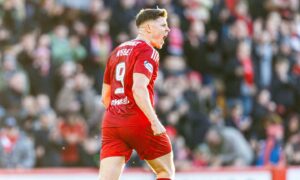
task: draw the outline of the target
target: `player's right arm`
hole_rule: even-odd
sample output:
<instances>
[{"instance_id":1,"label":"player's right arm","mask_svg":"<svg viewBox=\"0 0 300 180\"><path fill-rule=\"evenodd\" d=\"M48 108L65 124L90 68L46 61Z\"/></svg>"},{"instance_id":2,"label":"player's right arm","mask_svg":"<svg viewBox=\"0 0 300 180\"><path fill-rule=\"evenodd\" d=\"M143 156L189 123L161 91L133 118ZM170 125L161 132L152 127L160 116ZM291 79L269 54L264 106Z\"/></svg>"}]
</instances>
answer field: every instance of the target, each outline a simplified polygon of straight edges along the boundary
<instances>
[{"instance_id":1,"label":"player's right arm","mask_svg":"<svg viewBox=\"0 0 300 180\"><path fill-rule=\"evenodd\" d=\"M109 84L103 83L102 90L102 102L105 108L107 109L110 103L111 99L111 86Z\"/></svg>"},{"instance_id":2,"label":"player's right arm","mask_svg":"<svg viewBox=\"0 0 300 180\"><path fill-rule=\"evenodd\" d=\"M132 88L134 99L139 108L140 108L149 120L151 124L151 127L153 131L154 135L159 135L166 132L166 130L161 123L158 118L155 112L153 107L152 107L147 87L148 83L149 85L149 81L148 77L141 73L134 73L133 76L133 84Z\"/></svg>"},{"instance_id":3,"label":"player's right arm","mask_svg":"<svg viewBox=\"0 0 300 180\"><path fill-rule=\"evenodd\" d=\"M106 68L105 69L103 82L102 87L102 98L101 100L105 108L107 109L110 103L111 99L111 87L110 82L111 84L110 75L110 66L109 61L110 63L110 57L107 62Z\"/></svg>"}]
</instances>

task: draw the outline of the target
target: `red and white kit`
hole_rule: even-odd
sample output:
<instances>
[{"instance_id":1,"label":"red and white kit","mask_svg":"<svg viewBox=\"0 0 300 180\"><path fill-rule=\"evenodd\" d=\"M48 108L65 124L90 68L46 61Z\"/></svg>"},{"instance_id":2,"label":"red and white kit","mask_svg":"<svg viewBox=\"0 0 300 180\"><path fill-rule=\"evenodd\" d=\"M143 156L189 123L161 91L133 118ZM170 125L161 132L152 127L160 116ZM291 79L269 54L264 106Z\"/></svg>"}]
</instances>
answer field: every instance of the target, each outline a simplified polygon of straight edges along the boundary
<instances>
[{"instance_id":1,"label":"red and white kit","mask_svg":"<svg viewBox=\"0 0 300 180\"><path fill-rule=\"evenodd\" d=\"M111 86L111 101L109 106L106 111L102 124L102 142L101 159L113 156L125 156L127 162L134 148L142 159L151 160L171 152L171 144L167 135L163 134L158 136L154 136L152 131L150 122L135 102L134 99L132 90L133 80L133 73L141 73L148 77L150 81L147 87L152 105L154 106L154 83L158 75L159 59L159 55L157 51L145 42L141 40L132 40L124 43L117 47L112 53L108 61L104 76L104 83Z\"/></svg>"}]
</instances>

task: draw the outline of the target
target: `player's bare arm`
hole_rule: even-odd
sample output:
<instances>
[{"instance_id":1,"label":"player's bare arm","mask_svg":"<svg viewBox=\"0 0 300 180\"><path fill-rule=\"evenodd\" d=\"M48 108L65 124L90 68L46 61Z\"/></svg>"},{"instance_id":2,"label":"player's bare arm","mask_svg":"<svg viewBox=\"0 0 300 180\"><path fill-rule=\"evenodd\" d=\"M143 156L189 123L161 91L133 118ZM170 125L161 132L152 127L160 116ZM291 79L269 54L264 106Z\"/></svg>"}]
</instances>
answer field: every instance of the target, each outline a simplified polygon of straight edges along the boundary
<instances>
[{"instance_id":1,"label":"player's bare arm","mask_svg":"<svg viewBox=\"0 0 300 180\"><path fill-rule=\"evenodd\" d=\"M154 135L161 135L159 134L165 133L166 129L163 126L158 119L156 114L151 104L150 98L148 93L147 86L149 84L149 80L144 74L138 73L134 73L133 76L133 84L132 88L133 94L135 101L138 106L148 118L151 124L151 127L153 131Z\"/></svg>"},{"instance_id":2,"label":"player's bare arm","mask_svg":"<svg viewBox=\"0 0 300 180\"><path fill-rule=\"evenodd\" d=\"M111 86L109 84L103 83L102 90L102 102L104 105L106 109L107 109L110 103L111 99Z\"/></svg>"}]
</instances>

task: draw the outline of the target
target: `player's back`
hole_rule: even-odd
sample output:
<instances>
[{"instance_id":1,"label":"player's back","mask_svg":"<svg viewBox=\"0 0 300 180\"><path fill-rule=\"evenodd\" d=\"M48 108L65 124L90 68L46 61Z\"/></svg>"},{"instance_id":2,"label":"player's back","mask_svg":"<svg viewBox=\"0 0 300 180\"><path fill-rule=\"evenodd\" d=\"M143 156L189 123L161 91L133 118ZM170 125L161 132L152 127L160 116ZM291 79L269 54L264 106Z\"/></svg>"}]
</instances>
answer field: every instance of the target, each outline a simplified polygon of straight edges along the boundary
<instances>
[{"instance_id":1,"label":"player's back","mask_svg":"<svg viewBox=\"0 0 300 180\"><path fill-rule=\"evenodd\" d=\"M158 54L156 50L143 41L139 40L131 40L133 41L128 41L120 45L112 52L107 64L104 80L105 83L109 83L111 87L111 102L107 110L106 115L111 117L102 124L105 126L113 127L116 126L120 126L126 124L127 126L134 125L137 123L149 123L145 116L142 112L138 107L134 100L132 89L133 81L133 72L144 73L150 80L148 87L149 94L153 104L153 89L154 81L157 77L158 65ZM133 117L137 117L142 120L137 121L139 122L129 120Z\"/></svg>"}]
</instances>

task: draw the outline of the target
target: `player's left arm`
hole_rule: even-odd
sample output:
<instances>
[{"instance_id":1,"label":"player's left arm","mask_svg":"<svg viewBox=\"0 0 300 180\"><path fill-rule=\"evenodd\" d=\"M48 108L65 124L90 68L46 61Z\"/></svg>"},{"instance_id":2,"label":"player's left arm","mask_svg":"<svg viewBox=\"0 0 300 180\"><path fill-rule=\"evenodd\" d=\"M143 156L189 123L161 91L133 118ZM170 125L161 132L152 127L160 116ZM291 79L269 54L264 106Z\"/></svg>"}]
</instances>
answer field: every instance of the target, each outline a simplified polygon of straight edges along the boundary
<instances>
[{"instance_id":1,"label":"player's left arm","mask_svg":"<svg viewBox=\"0 0 300 180\"><path fill-rule=\"evenodd\" d=\"M111 99L111 86L109 84L103 83L102 90L102 102L106 109L107 109L110 103Z\"/></svg>"},{"instance_id":2,"label":"player's left arm","mask_svg":"<svg viewBox=\"0 0 300 180\"><path fill-rule=\"evenodd\" d=\"M158 58L158 54L155 50L149 49L144 50L146 51L141 52L136 61L133 72L133 84L132 88L134 99L139 108L141 109L151 123L151 127L153 131L154 135L159 135L165 132L166 131L165 129L159 120L156 114L151 102L149 93L148 88L147 88L154 72L158 65L156 61L159 57Z\"/></svg>"}]
</instances>

